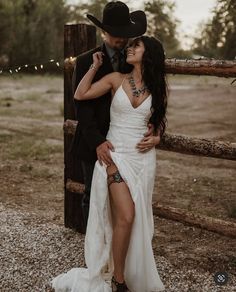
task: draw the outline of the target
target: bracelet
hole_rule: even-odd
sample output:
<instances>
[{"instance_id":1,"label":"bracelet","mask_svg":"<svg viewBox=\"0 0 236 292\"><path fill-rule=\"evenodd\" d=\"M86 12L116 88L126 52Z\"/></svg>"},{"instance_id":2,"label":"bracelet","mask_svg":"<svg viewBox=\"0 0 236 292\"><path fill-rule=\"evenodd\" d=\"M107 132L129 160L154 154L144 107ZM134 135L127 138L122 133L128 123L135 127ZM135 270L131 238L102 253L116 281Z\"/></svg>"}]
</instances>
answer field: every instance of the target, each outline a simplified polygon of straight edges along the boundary
<instances>
[{"instance_id":1,"label":"bracelet","mask_svg":"<svg viewBox=\"0 0 236 292\"><path fill-rule=\"evenodd\" d=\"M93 64L91 64L89 68L90 69L97 71L97 67Z\"/></svg>"}]
</instances>

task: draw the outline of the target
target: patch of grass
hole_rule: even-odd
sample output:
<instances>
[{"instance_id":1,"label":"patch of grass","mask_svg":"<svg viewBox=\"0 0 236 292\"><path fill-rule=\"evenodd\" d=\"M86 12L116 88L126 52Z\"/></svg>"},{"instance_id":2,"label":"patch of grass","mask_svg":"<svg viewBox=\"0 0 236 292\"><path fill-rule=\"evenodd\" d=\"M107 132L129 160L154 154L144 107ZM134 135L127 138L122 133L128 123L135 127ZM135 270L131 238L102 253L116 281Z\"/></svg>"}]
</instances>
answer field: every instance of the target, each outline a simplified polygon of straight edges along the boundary
<instances>
[{"instance_id":1,"label":"patch of grass","mask_svg":"<svg viewBox=\"0 0 236 292\"><path fill-rule=\"evenodd\" d=\"M32 178L48 179L54 177L55 175L50 169L49 167L45 167L41 165L35 164L34 166L30 163L22 163L24 164L20 165L19 170L21 172L27 174Z\"/></svg>"},{"instance_id":2,"label":"patch of grass","mask_svg":"<svg viewBox=\"0 0 236 292\"><path fill-rule=\"evenodd\" d=\"M53 173L48 169L50 168L46 168L44 167L42 168L34 168L31 173L31 176L34 178L46 179L53 178L55 176L54 173Z\"/></svg>"},{"instance_id":3,"label":"patch of grass","mask_svg":"<svg viewBox=\"0 0 236 292\"><path fill-rule=\"evenodd\" d=\"M230 218L235 218L236 220L236 202L226 202L225 205L225 207L227 211L227 213Z\"/></svg>"},{"instance_id":4,"label":"patch of grass","mask_svg":"<svg viewBox=\"0 0 236 292\"><path fill-rule=\"evenodd\" d=\"M63 153L63 145L52 145L48 144L44 141L35 141L34 139L30 139L30 137L26 137L28 138L17 142L16 144L12 145L10 156L11 159L19 159L19 158L28 160L32 160L47 161L51 155L58 153Z\"/></svg>"},{"instance_id":5,"label":"patch of grass","mask_svg":"<svg viewBox=\"0 0 236 292\"><path fill-rule=\"evenodd\" d=\"M3 107L9 107L11 106L13 101L14 101L13 97L9 96L4 96L6 97L1 97L0 100L0 106Z\"/></svg>"},{"instance_id":6,"label":"patch of grass","mask_svg":"<svg viewBox=\"0 0 236 292\"><path fill-rule=\"evenodd\" d=\"M6 97L1 97L0 100L0 102L5 101L12 101L15 99L13 97L9 96L4 96Z\"/></svg>"},{"instance_id":7,"label":"patch of grass","mask_svg":"<svg viewBox=\"0 0 236 292\"><path fill-rule=\"evenodd\" d=\"M60 116L64 116L64 105L62 102L59 107L60 115Z\"/></svg>"},{"instance_id":8,"label":"patch of grass","mask_svg":"<svg viewBox=\"0 0 236 292\"><path fill-rule=\"evenodd\" d=\"M20 96L16 99L19 101L34 101L38 100L36 101L40 100L41 96L39 93L35 92L30 92L30 93L23 95Z\"/></svg>"},{"instance_id":9,"label":"patch of grass","mask_svg":"<svg viewBox=\"0 0 236 292\"><path fill-rule=\"evenodd\" d=\"M11 138L12 140L12 135L9 133L0 133L0 143L7 143Z\"/></svg>"},{"instance_id":10,"label":"patch of grass","mask_svg":"<svg viewBox=\"0 0 236 292\"><path fill-rule=\"evenodd\" d=\"M33 167L31 164L22 164L19 168L20 172L22 172L27 173L32 171Z\"/></svg>"},{"instance_id":11,"label":"patch of grass","mask_svg":"<svg viewBox=\"0 0 236 292\"><path fill-rule=\"evenodd\" d=\"M45 94L46 93L47 94L52 94L59 93L63 92L60 90L51 88L51 89L46 90Z\"/></svg>"}]
</instances>

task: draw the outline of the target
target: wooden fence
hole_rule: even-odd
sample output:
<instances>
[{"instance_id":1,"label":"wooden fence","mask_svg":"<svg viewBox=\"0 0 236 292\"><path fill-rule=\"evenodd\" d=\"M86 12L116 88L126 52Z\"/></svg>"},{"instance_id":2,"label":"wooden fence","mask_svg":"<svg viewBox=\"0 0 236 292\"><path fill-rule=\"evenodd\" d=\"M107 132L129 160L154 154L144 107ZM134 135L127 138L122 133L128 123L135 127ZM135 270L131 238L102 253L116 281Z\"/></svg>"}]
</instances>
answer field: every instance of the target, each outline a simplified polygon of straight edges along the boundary
<instances>
[{"instance_id":1,"label":"wooden fence","mask_svg":"<svg viewBox=\"0 0 236 292\"><path fill-rule=\"evenodd\" d=\"M82 176L79 172L79 166L73 163L73 158L68 150L71 144L72 140L77 124L75 120L75 113L72 90L72 74L76 56L85 51L95 47L96 43L96 27L84 24L74 24L72 25L65 25L64 34L64 124L64 190L65 194L64 203L64 221L65 227L72 228L82 233L85 233L85 225L82 218L81 201L84 188L84 184L80 182L78 178ZM159 149L176 152L184 154L197 155L219 158L223 159L236 160L236 147L235 143L189 137L182 135L177 135L165 133L160 144L156 147ZM224 77L236 77L236 61L214 60L203 59L195 60L188 60L166 59L166 69L167 73L178 74L205 75ZM236 223L215 219L170 207L161 206L160 204L153 204L154 213L159 216L197 226L229 236L236 237Z\"/></svg>"}]
</instances>

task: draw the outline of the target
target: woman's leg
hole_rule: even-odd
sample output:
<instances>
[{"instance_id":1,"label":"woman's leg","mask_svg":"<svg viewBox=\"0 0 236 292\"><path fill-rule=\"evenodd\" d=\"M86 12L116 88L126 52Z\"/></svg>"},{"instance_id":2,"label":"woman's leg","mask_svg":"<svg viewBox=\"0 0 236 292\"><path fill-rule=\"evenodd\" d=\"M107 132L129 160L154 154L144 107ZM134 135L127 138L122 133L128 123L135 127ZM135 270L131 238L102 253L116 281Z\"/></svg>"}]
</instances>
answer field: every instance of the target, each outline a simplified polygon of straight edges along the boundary
<instances>
[{"instance_id":1,"label":"woman's leg","mask_svg":"<svg viewBox=\"0 0 236 292\"><path fill-rule=\"evenodd\" d=\"M135 207L128 187L124 181L118 182L113 180L110 175L117 172L117 168L115 164L110 165L112 166L107 167L108 181L112 182L109 186L110 202L113 221L113 232L112 245L114 265L114 276L116 280L121 283L124 281L124 276L125 260L127 252L129 246L130 236L133 222L135 214Z\"/></svg>"}]
</instances>

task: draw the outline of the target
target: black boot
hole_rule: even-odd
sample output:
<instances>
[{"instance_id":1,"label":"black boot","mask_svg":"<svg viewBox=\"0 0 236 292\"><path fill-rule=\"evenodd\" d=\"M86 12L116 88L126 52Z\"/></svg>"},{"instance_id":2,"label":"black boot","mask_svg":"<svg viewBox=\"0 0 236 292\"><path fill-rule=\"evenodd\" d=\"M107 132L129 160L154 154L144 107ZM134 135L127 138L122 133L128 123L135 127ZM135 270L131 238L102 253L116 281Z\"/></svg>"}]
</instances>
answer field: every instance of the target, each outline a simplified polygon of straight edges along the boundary
<instances>
[{"instance_id":1,"label":"black boot","mask_svg":"<svg viewBox=\"0 0 236 292\"><path fill-rule=\"evenodd\" d=\"M112 280L112 292L130 292L130 291L127 286L125 282L125 281L122 283L117 282L114 277L113 275Z\"/></svg>"}]
</instances>

